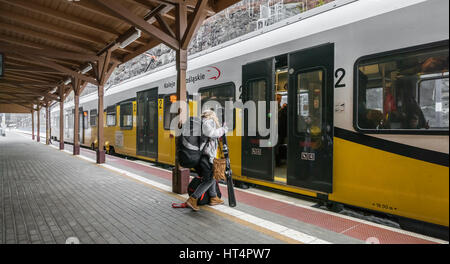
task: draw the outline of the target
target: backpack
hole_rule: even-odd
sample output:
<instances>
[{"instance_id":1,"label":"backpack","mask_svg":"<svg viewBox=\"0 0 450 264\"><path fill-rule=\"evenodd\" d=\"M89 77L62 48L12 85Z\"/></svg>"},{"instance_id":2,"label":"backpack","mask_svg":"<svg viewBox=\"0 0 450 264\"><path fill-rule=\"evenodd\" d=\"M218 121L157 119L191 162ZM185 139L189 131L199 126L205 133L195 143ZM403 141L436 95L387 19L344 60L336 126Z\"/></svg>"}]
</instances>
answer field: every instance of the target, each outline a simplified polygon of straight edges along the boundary
<instances>
[{"instance_id":1,"label":"backpack","mask_svg":"<svg viewBox=\"0 0 450 264\"><path fill-rule=\"evenodd\" d=\"M201 177L199 177L197 176L192 179L188 186L188 193L190 197L192 194L200 184L201 182ZM202 205L209 204L210 200L210 197L208 191L206 191L202 196L198 198L197 203L198 205ZM217 181L215 183L216 185L217 195L220 199L221 198L221 194L219 186Z\"/></svg>"},{"instance_id":2,"label":"backpack","mask_svg":"<svg viewBox=\"0 0 450 264\"><path fill-rule=\"evenodd\" d=\"M199 164L202 153L201 145L206 142L207 138L202 136L202 119L198 117L190 117L189 122L189 127L184 127L183 132L178 141L177 146L178 161L181 166L185 168L195 168Z\"/></svg>"}]
</instances>

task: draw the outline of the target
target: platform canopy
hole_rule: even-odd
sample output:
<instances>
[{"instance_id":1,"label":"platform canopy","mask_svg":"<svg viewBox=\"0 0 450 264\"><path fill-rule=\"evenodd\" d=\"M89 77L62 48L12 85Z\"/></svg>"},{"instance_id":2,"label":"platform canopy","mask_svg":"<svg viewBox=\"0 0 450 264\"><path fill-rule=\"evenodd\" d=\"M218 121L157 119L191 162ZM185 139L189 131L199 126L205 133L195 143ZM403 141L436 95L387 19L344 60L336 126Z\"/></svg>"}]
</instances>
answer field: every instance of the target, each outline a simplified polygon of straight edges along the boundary
<instances>
[{"instance_id":1,"label":"platform canopy","mask_svg":"<svg viewBox=\"0 0 450 264\"><path fill-rule=\"evenodd\" d=\"M239 0L69 0L0 0L0 52L4 58L4 73L0 80L0 105L3 112L23 112L23 108L33 110L64 98L76 87L84 88L87 83L102 85L117 66L132 59L155 46L162 43L179 52L186 50L190 40L205 18L209 17L233 4ZM181 52L182 57L186 53Z\"/></svg>"}]
</instances>

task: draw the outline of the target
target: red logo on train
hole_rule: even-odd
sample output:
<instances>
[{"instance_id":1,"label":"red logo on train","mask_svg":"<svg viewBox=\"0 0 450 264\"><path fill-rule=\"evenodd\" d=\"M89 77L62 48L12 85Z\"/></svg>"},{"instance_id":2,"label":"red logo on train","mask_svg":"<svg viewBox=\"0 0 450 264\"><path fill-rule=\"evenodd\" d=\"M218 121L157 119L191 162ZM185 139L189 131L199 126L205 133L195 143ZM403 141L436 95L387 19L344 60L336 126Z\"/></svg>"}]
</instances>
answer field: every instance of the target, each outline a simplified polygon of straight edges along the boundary
<instances>
[{"instance_id":1,"label":"red logo on train","mask_svg":"<svg viewBox=\"0 0 450 264\"><path fill-rule=\"evenodd\" d=\"M221 72L217 67L211 66L208 68L212 68L207 70L208 73L212 73L214 75L208 79L216 80L221 76Z\"/></svg>"}]
</instances>

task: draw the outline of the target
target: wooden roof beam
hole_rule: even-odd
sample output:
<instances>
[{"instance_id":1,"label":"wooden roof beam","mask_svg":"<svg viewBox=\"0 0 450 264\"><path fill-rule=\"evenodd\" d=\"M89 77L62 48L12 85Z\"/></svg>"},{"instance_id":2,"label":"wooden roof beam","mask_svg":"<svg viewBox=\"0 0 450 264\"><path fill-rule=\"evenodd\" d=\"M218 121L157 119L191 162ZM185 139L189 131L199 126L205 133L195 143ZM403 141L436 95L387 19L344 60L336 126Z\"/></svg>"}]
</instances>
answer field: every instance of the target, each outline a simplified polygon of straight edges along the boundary
<instances>
[{"instance_id":1,"label":"wooden roof beam","mask_svg":"<svg viewBox=\"0 0 450 264\"><path fill-rule=\"evenodd\" d=\"M39 78L35 78L35 76L26 75L18 73L6 72L5 73L4 77L12 77L18 79L20 78L23 79L31 81L34 81L40 83L47 83L51 81L47 80L44 80Z\"/></svg>"},{"instance_id":2,"label":"wooden roof beam","mask_svg":"<svg viewBox=\"0 0 450 264\"><path fill-rule=\"evenodd\" d=\"M123 62L126 62L136 57L154 47L159 44L159 40L152 39L149 41L144 45L140 47L139 47L132 53L124 56L122 59ZM168 12L174 9L173 5L160 4L160 5L155 8L148 13L144 18L148 23L152 23L156 20L155 16L159 13L162 17L163 16ZM175 28L174 24L171 29ZM175 20L174 17L173 20Z\"/></svg>"},{"instance_id":3,"label":"wooden roof beam","mask_svg":"<svg viewBox=\"0 0 450 264\"><path fill-rule=\"evenodd\" d=\"M167 34L160 29L134 14L121 5L114 1L102 0L93 0L120 17L125 21L131 25L136 27L140 29L144 32L157 39L173 49L177 50L180 46L178 40Z\"/></svg>"},{"instance_id":4,"label":"wooden roof beam","mask_svg":"<svg viewBox=\"0 0 450 264\"><path fill-rule=\"evenodd\" d=\"M50 41L56 44L56 45L60 45L69 47L74 50L84 52L92 52L91 48L83 45L78 44L75 42L63 39L60 38L55 36L43 33L38 32L33 30L26 29L21 27L3 23L0 23L0 28L2 28L25 36L37 38L44 41Z\"/></svg>"},{"instance_id":5,"label":"wooden roof beam","mask_svg":"<svg viewBox=\"0 0 450 264\"><path fill-rule=\"evenodd\" d=\"M37 91L44 92L52 87L56 86L55 85L45 84L39 84L30 82L26 82L10 79L2 79L2 82L0 82L0 88L2 88L5 92L8 88L18 88L25 87L28 89ZM41 89L46 89L44 90Z\"/></svg>"},{"instance_id":6,"label":"wooden roof beam","mask_svg":"<svg viewBox=\"0 0 450 264\"><path fill-rule=\"evenodd\" d=\"M4 92L0 92L0 94L5 94L10 95L21 94L21 96L26 96L27 93L29 95L27 96L38 97L42 97L40 96L48 97L54 100L60 99L58 98L60 97L56 95L48 92L49 91L35 91L34 89L30 89L25 86L20 85L17 85L13 86L15 90L13 91Z\"/></svg>"},{"instance_id":7,"label":"wooden roof beam","mask_svg":"<svg viewBox=\"0 0 450 264\"><path fill-rule=\"evenodd\" d=\"M71 69L63 66L43 57L35 56L31 56L26 58L26 60L39 65L54 69L62 73L64 73L71 76L75 76L83 80L87 81L96 85L97 81L93 78L82 74L77 72L77 71ZM18 51L13 51L15 52L17 56L18 55Z\"/></svg>"},{"instance_id":8,"label":"wooden roof beam","mask_svg":"<svg viewBox=\"0 0 450 264\"><path fill-rule=\"evenodd\" d=\"M15 87L21 87L19 86L26 87L30 87L28 88L37 87L53 87L56 85L52 84L41 84L33 82L28 82L30 83L24 82L22 81L24 80L12 80L10 79L5 76L6 78L1 79L0 82L0 86L3 85L7 85ZM43 88L38 88L41 89Z\"/></svg>"},{"instance_id":9,"label":"wooden roof beam","mask_svg":"<svg viewBox=\"0 0 450 264\"><path fill-rule=\"evenodd\" d=\"M120 33L100 25L95 24L90 21L86 21L75 16L56 11L56 10L39 5L34 3L30 1L18 0L0 0L0 2L6 3L20 8L23 8L35 13L38 13L45 16L55 18L74 25L79 26L105 34L111 35L112 36L116 36Z\"/></svg>"},{"instance_id":10,"label":"wooden roof beam","mask_svg":"<svg viewBox=\"0 0 450 264\"><path fill-rule=\"evenodd\" d=\"M211 6L212 10L217 13L240 1L242 0L221 0L219 1L211 1L213 2Z\"/></svg>"},{"instance_id":11,"label":"wooden roof beam","mask_svg":"<svg viewBox=\"0 0 450 264\"><path fill-rule=\"evenodd\" d=\"M54 49L43 49L39 50L27 48L21 48L19 49L15 46L0 43L0 51L5 52L10 52L15 53L19 52L21 55L30 56L39 56L48 58L65 59L81 61L95 61L99 59L99 57L92 53L91 54L85 53L81 53L62 51Z\"/></svg>"},{"instance_id":12,"label":"wooden roof beam","mask_svg":"<svg viewBox=\"0 0 450 264\"><path fill-rule=\"evenodd\" d=\"M92 36L66 29L52 24L46 23L36 19L31 18L27 16L20 15L9 11L0 10L0 17L6 18L16 22L24 24L41 29L64 35L73 39L80 40L84 42L88 42L98 46L104 46L107 41L99 38L99 36Z\"/></svg>"},{"instance_id":13,"label":"wooden roof beam","mask_svg":"<svg viewBox=\"0 0 450 264\"><path fill-rule=\"evenodd\" d=\"M199 0L146 0L149 1L161 4L169 4L173 6L177 5L181 3L185 3L189 11L193 12L195 9ZM206 11L208 16L211 16L215 14L216 12L207 4L205 8L205 12Z\"/></svg>"},{"instance_id":14,"label":"wooden roof beam","mask_svg":"<svg viewBox=\"0 0 450 264\"><path fill-rule=\"evenodd\" d=\"M24 40L20 40L16 38L2 34L0 34L0 41L10 43L15 44L20 46L33 48L40 49L46 46L29 41Z\"/></svg>"},{"instance_id":15,"label":"wooden roof beam","mask_svg":"<svg viewBox=\"0 0 450 264\"><path fill-rule=\"evenodd\" d=\"M55 81L55 78L51 78L39 76L34 75L36 74L28 73L16 72L12 72L6 69L5 70L5 74L6 74L18 77L23 77L29 79L38 81L43 82L51 82Z\"/></svg>"},{"instance_id":16,"label":"wooden roof beam","mask_svg":"<svg viewBox=\"0 0 450 264\"><path fill-rule=\"evenodd\" d=\"M163 31L167 34L175 38L176 37L174 32L169 25L158 12L155 16L155 17L158 22L158 23Z\"/></svg>"},{"instance_id":17,"label":"wooden roof beam","mask_svg":"<svg viewBox=\"0 0 450 264\"><path fill-rule=\"evenodd\" d=\"M26 65L30 64L43 66L47 68L49 68L39 63L34 61L27 58L22 57L18 56L15 54L11 55L8 55L7 59L8 61L12 60L18 62L26 63ZM79 65L72 63L71 63L68 61L62 61L54 59L49 59L60 63L63 63L72 67L78 67Z\"/></svg>"},{"instance_id":18,"label":"wooden roof beam","mask_svg":"<svg viewBox=\"0 0 450 264\"><path fill-rule=\"evenodd\" d=\"M197 3L193 16L184 35L183 36L181 42L181 49L185 50L186 49L187 49L192 37L201 25L203 22L206 16L206 14L205 10L208 3L208 0L198 0Z\"/></svg>"},{"instance_id":19,"label":"wooden roof beam","mask_svg":"<svg viewBox=\"0 0 450 264\"><path fill-rule=\"evenodd\" d=\"M96 15L99 15L105 17L105 18L113 20L117 22L122 22L122 20L113 15L112 15L109 13L104 11L102 8L91 1L66 1L70 4L78 7L79 8L83 9Z\"/></svg>"},{"instance_id":20,"label":"wooden roof beam","mask_svg":"<svg viewBox=\"0 0 450 264\"><path fill-rule=\"evenodd\" d=\"M64 73L59 72L45 69L41 69L43 68L28 66L30 67L24 66L8 66L4 69L7 70L17 72L21 72L38 73L54 75L64 75ZM7 62L4 64L8 65L11 63Z\"/></svg>"}]
</instances>

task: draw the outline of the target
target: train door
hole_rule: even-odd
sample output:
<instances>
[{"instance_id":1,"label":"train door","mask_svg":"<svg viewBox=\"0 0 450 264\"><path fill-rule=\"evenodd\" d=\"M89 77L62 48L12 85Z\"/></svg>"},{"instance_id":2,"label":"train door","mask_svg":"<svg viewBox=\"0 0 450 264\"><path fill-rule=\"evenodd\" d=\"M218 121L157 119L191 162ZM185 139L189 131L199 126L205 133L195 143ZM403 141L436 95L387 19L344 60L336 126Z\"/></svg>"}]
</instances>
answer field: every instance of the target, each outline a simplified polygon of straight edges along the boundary
<instances>
[{"instance_id":1,"label":"train door","mask_svg":"<svg viewBox=\"0 0 450 264\"><path fill-rule=\"evenodd\" d=\"M152 158L157 158L158 148L158 100L157 87L149 90L137 93L137 145L137 154L140 155Z\"/></svg>"},{"instance_id":2,"label":"train door","mask_svg":"<svg viewBox=\"0 0 450 264\"><path fill-rule=\"evenodd\" d=\"M289 102L288 115L289 122L288 137L288 163L287 184L301 187L311 190L328 193L332 193L333 149L333 79L334 57L334 44L329 44L289 54L289 85L288 98Z\"/></svg>"},{"instance_id":3,"label":"train door","mask_svg":"<svg viewBox=\"0 0 450 264\"><path fill-rule=\"evenodd\" d=\"M252 115L251 111L244 109L244 135L242 138L242 173L247 177L266 180L273 181L274 177L274 147L261 147L259 143L261 139L268 139L269 136L262 137L258 132L258 117L257 119L259 102L265 102L264 106L266 109L266 125L270 123L270 106L269 102L274 100L274 58L268 59L244 65L242 69L242 81L243 87L242 91L243 95L242 98L244 104L254 102L256 112Z\"/></svg>"}]
</instances>

